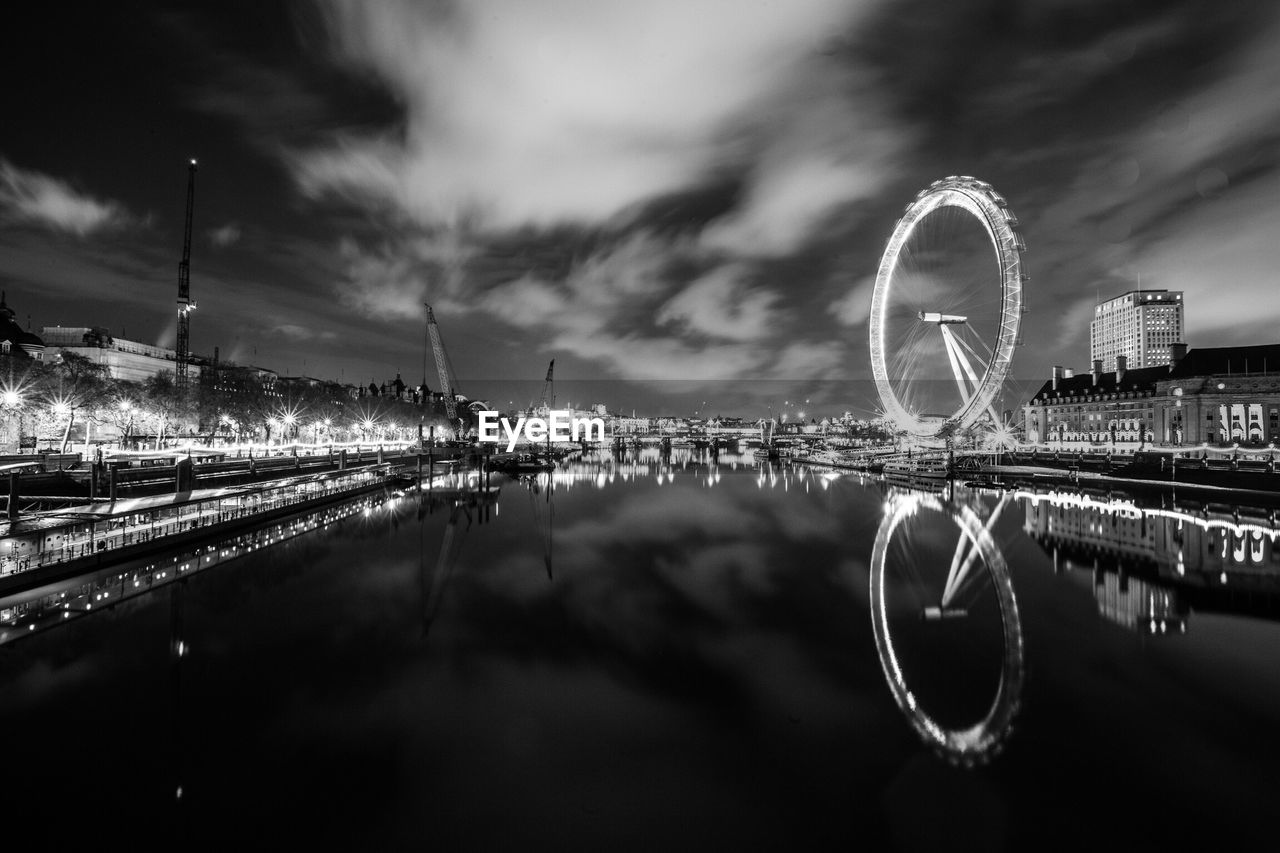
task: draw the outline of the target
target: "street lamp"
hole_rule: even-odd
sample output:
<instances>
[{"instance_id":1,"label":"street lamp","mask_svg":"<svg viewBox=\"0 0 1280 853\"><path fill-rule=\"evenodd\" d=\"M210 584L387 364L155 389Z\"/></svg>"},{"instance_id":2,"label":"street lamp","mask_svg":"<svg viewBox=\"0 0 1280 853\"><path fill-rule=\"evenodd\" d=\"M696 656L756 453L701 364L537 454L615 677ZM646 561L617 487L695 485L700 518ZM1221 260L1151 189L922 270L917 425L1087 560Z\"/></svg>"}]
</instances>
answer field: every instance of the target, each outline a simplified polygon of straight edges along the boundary
<instances>
[{"instance_id":1,"label":"street lamp","mask_svg":"<svg viewBox=\"0 0 1280 853\"><path fill-rule=\"evenodd\" d=\"M239 444L240 439L238 422L229 415L224 413L220 417L220 423L226 427L228 431L234 434L236 444Z\"/></svg>"}]
</instances>

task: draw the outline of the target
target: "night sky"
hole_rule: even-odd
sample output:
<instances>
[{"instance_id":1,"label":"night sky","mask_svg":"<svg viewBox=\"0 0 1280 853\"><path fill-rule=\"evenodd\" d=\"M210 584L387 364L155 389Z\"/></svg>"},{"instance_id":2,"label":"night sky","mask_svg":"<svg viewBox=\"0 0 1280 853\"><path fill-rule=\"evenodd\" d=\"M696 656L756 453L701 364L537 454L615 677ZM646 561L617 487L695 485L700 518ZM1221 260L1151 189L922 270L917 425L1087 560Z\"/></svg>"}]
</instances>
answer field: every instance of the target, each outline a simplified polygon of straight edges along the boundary
<instances>
[{"instance_id":1,"label":"night sky","mask_svg":"<svg viewBox=\"0 0 1280 853\"><path fill-rule=\"evenodd\" d=\"M1024 226L1029 310L1013 373L1031 383L1057 363L1088 369L1088 323L1095 300L1138 287L1184 289L1191 347L1276 342L1275 270L1280 268L1280 7L1271 2L1122 2L1118 0L777 0L472 0L468 2L136 4L33 5L4 28L0 106L0 280L23 325L100 325L123 337L173 346L188 158L199 158L192 271L194 351L277 370L360 383L423 373L425 300L433 304L465 393L467 379L539 379L554 356L561 379L856 380L869 376L866 319L878 257L901 209L929 182L954 173L983 177L1005 195Z\"/></svg>"}]
</instances>

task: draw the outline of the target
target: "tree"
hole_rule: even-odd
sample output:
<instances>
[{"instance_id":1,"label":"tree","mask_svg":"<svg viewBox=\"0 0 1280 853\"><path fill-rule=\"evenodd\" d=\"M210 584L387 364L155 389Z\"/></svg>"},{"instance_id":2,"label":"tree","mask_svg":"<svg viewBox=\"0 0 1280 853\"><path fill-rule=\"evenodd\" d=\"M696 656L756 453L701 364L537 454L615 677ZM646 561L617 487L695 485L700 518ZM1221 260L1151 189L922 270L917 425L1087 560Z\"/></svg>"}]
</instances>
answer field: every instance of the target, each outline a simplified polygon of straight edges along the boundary
<instances>
[{"instance_id":1,"label":"tree","mask_svg":"<svg viewBox=\"0 0 1280 853\"><path fill-rule=\"evenodd\" d=\"M173 373L164 371L147 378L142 384L143 392L142 411L156 422L156 450L161 449L167 431L171 428L194 420L196 409L192 394L187 390L181 388L176 384Z\"/></svg>"},{"instance_id":2,"label":"tree","mask_svg":"<svg viewBox=\"0 0 1280 853\"><path fill-rule=\"evenodd\" d=\"M49 407L49 414L56 423L66 419L59 453L65 453L71 430L78 411L88 421L101 423L101 410L110 403L115 388L106 368L79 354L63 352L42 378Z\"/></svg>"}]
</instances>

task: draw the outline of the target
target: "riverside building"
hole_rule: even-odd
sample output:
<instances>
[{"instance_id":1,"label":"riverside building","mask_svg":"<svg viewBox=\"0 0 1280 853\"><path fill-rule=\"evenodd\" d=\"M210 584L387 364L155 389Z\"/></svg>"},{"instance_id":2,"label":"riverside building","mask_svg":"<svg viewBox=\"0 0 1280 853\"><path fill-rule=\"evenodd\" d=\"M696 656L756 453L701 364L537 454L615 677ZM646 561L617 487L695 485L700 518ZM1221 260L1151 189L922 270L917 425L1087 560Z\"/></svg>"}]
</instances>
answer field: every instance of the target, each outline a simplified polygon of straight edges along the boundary
<instances>
[{"instance_id":1,"label":"riverside building","mask_svg":"<svg viewBox=\"0 0 1280 853\"><path fill-rule=\"evenodd\" d=\"M1280 444L1280 344L1196 349L1188 352L1184 344L1173 344L1169 365L1129 370L1126 355L1117 355L1118 369L1106 373L1099 358L1094 360L1091 372L1080 374L1059 366L1024 408L1026 437L1029 442L1079 448L1102 445L1131 449L1150 444L1171 446L1230 445L1261 447Z\"/></svg>"},{"instance_id":2,"label":"riverside building","mask_svg":"<svg viewBox=\"0 0 1280 853\"><path fill-rule=\"evenodd\" d=\"M51 356L56 352L68 352L84 356L92 363L105 366L111 378L134 381L141 381L160 373L176 371L176 351L112 336L107 329L99 327L79 327L45 326L40 333ZM203 360L193 357L188 362L188 375L194 381L199 379Z\"/></svg>"}]
</instances>

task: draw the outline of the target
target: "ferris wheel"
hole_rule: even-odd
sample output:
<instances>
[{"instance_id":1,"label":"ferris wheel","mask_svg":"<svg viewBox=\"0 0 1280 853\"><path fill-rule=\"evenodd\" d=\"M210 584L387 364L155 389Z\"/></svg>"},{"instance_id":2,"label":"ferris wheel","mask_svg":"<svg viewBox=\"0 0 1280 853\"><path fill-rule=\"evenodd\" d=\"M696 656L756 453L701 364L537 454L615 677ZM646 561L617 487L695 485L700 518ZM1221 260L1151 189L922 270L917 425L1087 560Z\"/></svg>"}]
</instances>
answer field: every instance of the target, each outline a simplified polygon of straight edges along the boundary
<instances>
[{"instance_id":1,"label":"ferris wheel","mask_svg":"<svg viewBox=\"0 0 1280 853\"><path fill-rule=\"evenodd\" d=\"M1024 645L1020 618L1009 569L990 531L1009 501L1007 494L984 522L972 508L921 492L901 492L891 495L874 542L869 576L872 625L882 669L895 701L921 739L947 758L967 766L984 761L1001 748L1020 706L1024 669ZM938 668L946 670L945 689L932 689L925 670L933 668L933 680L939 680ZM968 693L957 711L954 692ZM948 520L959 530L941 537ZM911 684L907 674L913 667L917 670Z\"/></svg>"},{"instance_id":2,"label":"ferris wheel","mask_svg":"<svg viewBox=\"0 0 1280 853\"><path fill-rule=\"evenodd\" d=\"M885 416L902 430L919 437L936 437L945 430L966 428L988 413L996 425L1002 421L994 406L1008 373L1019 334L1025 284L1021 256L1026 247L1005 199L987 183L969 176L954 176L938 181L919 193L898 221L882 256L875 281L870 314L870 351L873 375Z\"/></svg>"}]
</instances>

